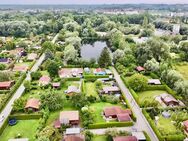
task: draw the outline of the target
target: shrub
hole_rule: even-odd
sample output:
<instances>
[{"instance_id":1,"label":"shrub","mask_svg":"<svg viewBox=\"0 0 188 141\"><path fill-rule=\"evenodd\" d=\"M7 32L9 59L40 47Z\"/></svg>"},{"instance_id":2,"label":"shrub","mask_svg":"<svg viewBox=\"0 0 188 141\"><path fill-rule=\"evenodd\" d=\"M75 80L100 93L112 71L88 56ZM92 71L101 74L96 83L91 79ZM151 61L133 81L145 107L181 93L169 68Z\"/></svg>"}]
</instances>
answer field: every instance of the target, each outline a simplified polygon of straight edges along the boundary
<instances>
[{"instance_id":1,"label":"shrub","mask_svg":"<svg viewBox=\"0 0 188 141\"><path fill-rule=\"evenodd\" d=\"M32 72L31 75L32 80L39 80L42 75L41 72L37 71L36 72Z\"/></svg>"},{"instance_id":2,"label":"shrub","mask_svg":"<svg viewBox=\"0 0 188 141\"><path fill-rule=\"evenodd\" d=\"M129 86L131 86L131 88L135 91L141 91L145 89L147 85L148 80L147 79L146 77L140 74L135 74L131 76L128 81Z\"/></svg>"}]
</instances>

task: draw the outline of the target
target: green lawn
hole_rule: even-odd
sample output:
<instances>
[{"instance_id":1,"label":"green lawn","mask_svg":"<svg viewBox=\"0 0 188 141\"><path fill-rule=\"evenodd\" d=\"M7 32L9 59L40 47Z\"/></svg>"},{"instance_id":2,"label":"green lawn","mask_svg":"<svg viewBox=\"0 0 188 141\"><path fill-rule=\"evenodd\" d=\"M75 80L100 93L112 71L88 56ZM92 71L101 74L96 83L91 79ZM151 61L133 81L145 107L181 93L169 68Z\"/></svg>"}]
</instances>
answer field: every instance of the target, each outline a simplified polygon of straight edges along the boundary
<instances>
[{"instance_id":1,"label":"green lawn","mask_svg":"<svg viewBox=\"0 0 188 141\"><path fill-rule=\"evenodd\" d=\"M95 137L91 140L94 141L107 141L106 136L102 135L100 136L93 136Z\"/></svg>"},{"instance_id":2,"label":"green lawn","mask_svg":"<svg viewBox=\"0 0 188 141\"><path fill-rule=\"evenodd\" d=\"M29 138L29 141L35 141L34 137L36 133L36 132L39 122L38 120L20 120L22 121L18 121L18 123L14 126L7 126L4 131L2 135L0 136L0 140L3 141L7 141L12 138L14 138L17 134L21 134L21 137L24 138Z\"/></svg>"},{"instance_id":3,"label":"green lawn","mask_svg":"<svg viewBox=\"0 0 188 141\"><path fill-rule=\"evenodd\" d=\"M95 103L90 105L89 107L91 108L94 113L94 118L95 122L93 123L105 122L105 120L103 118L102 114L103 110L105 107L116 106L124 106L119 104L120 105L118 105L102 102L98 102L100 103Z\"/></svg>"},{"instance_id":4,"label":"green lawn","mask_svg":"<svg viewBox=\"0 0 188 141\"><path fill-rule=\"evenodd\" d=\"M179 65L175 66L177 71L179 71L183 76L185 80L188 80L188 62L187 64L181 65Z\"/></svg>"},{"instance_id":5,"label":"green lawn","mask_svg":"<svg viewBox=\"0 0 188 141\"><path fill-rule=\"evenodd\" d=\"M91 95L97 98L98 98L98 94L95 87L95 84L91 82L86 82L85 84L86 90L86 94L87 96L91 96Z\"/></svg>"},{"instance_id":6,"label":"green lawn","mask_svg":"<svg viewBox=\"0 0 188 141\"><path fill-rule=\"evenodd\" d=\"M168 92L161 90L151 90L153 91L148 91L138 92L137 95L138 93L140 103L144 102L145 99L150 99L151 101L154 100L155 97L161 94L166 93Z\"/></svg>"},{"instance_id":7,"label":"green lawn","mask_svg":"<svg viewBox=\"0 0 188 141\"><path fill-rule=\"evenodd\" d=\"M157 127L161 133L161 134L165 135L170 134L172 135L177 133L178 129L173 123L172 121L171 123L171 118L165 118L161 115L160 117L159 115L159 121L158 119Z\"/></svg>"}]
</instances>

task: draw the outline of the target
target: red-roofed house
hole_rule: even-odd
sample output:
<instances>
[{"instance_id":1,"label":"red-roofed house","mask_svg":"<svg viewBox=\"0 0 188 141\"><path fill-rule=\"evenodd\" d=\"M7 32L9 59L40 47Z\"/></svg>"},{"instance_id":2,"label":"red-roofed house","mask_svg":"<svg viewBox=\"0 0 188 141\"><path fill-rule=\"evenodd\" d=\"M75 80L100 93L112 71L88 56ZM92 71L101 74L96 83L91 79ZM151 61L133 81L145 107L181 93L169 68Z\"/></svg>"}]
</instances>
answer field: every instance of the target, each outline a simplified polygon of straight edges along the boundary
<instances>
[{"instance_id":1,"label":"red-roofed house","mask_svg":"<svg viewBox=\"0 0 188 141\"><path fill-rule=\"evenodd\" d=\"M59 120L61 124L70 125L78 125L79 123L79 111L62 111L60 114Z\"/></svg>"},{"instance_id":2,"label":"red-roofed house","mask_svg":"<svg viewBox=\"0 0 188 141\"><path fill-rule=\"evenodd\" d=\"M114 86L107 86L103 88L103 93L107 94L120 93L121 92L119 88L120 87Z\"/></svg>"},{"instance_id":3,"label":"red-roofed house","mask_svg":"<svg viewBox=\"0 0 188 141\"><path fill-rule=\"evenodd\" d=\"M50 83L51 79L49 76L42 76L39 80L39 84L43 86L48 85Z\"/></svg>"},{"instance_id":4,"label":"red-roofed house","mask_svg":"<svg viewBox=\"0 0 188 141\"><path fill-rule=\"evenodd\" d=\"M3 81L5 82L0 82L0 90L8 90L13 86L14 82L15 81Z\"/></svg>"},{"instance_id":5,"label":"red-roofed house","mask_svg":"<svg viewBox=\"0 0 188 141\"><path fill-rule=\"evenodd\" d=\"M25 107L26 110L38 111L40 107L40 101L38 99L32 98L33 99L29 99L26 104Z\"/></svg>"},{"instance_id":6,"label":"red-roofed house","mask_svg":"<svg viewBox=\"0 0 188 141\"><path fill-rule=\"evenodd\" d=\"M60 82L54 82L53 84L52 82L52 87L58 89L60 86L61 85Z\"/></svg>"},{"instance_id":7,"label":"red-roofed house","mask_svg":"<svg viewBox=\"0 0 188 141\"><path fill-rule=\"evenodd\" d=\"M127 114L131 115L132 113L130 109L123 110L121 107L117 106L112 106L114 107L109 107L105 108L103 112L105 117L107 118L111 118L109 117L113 118L117 118L117 115L120 114Z\"/></svg>"},{"instance_id":8,"label":"red-roofed house","mask_svg":"<svg viewBox=\"0 0 188 141\"><path fill-rule=\"evenodd\" d=\"M54 121L54 127L59 129L61 126L61 122L60 124L59 118L58 120Z\"/></svg>"},{"instance_id":9,"label":"red-roofed house","mask_svg":"<svg viewBox=\"0 0 188 141\"><path fill-rule=\"evenodd\" d=\"M175 99L172 95L164 93L165 94L161 94L160 96L162 101L168 106L175 106L179 105L179 101Z\"/></svg>"},{"instance_id":10,"label":"red-roofed house","mask_svg":"<svg viewBox=\"0 0 188 141\"><path fill-rule=\"evenodd\" d=\"M15 71L26 72L28 70L28 66L24 65L23 66L17 65L15 65L13 69L13 71Z\"/></svg>"},{"instance_id":11,"label":"red-roofed house","mask_svg":"<svg viewBox=\"0 0 188 141\"><path fill-rule=\"evenodd\" d=\"M139 73L140 72L145 71L145 68L141 66L137 66L136 69Z\"/></svg>"},{"instance_id":12,"label":"red-roofed house","mask_svg":"<svg viewBox=\"0 0 188 141\"><path fill-rule=\"evenodd\" d=\"M116 137L113 137L113 141L138 141L136 137L134 136L120 136Z\"/></svg>"},{"instance_id":13,"label":"red-roofed house","mask_svg":"<svg viewBox=\"0 0 188 141\"><path fill-rule=\"evenodd\" d=\"M36 59L37 58L37 54L35 53L30 53L29 55L28 53L27 59L28 61L32 61Z\"/></svg>"},{"instance_id":14,"label":"red-roofed house","mask_svg":"<svg viewBox=\"0 0 188 141\"><path fill-rule=\"evenodd\" d=\"M184 128L187 133L188 133L188 120L187 120L183 122Z\"/></svg>"},{"instance_id":15,"label":"red-roofed house","mask_svg":"<svg viewBox=\"0 0 188 141\"><path fill-rule=\"evenodd\" d=\"M117 120L120 122L124 122L131 121L131 118L129 114L127 113L123 114L117 114Z\"/></svg>"}]
</instances>

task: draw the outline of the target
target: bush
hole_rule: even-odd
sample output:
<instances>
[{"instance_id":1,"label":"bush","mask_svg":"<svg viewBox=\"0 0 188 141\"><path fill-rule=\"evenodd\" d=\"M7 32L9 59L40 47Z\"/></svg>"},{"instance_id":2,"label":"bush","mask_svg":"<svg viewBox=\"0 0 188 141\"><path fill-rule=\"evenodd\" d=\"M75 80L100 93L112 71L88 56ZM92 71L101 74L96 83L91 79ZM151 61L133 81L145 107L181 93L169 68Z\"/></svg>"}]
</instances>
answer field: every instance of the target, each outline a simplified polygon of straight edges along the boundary
<instances>
[{"instance_id":1,"label":"bush","mask_svg":"<svg viewBox=\"0 0 188 141\"><path fill-rule=\"evenodd\" d=\"M102 123L91 124L87 127L90 129L98 129L103 128L118 127L122 127L133 126L133 122L131 121L127 122L114 122L104 123L106 122Z\"/></svg>"},{"instance_id":2,"label":"bush","mask_svg":"<svg viewBox=\"0 0 188 141\"><path fill-rule=\"evenodd\" d=\"M139 74L135 74L131 76L128 81L128 85L132 87L131 88L135 91L141 91L145 89L148 84L146 83L148 83L148 79L143 75Z\"/></svg>"},{"instance_id":3,"label":"bush","mask_svg":"<svg viewBox=\"0 0 188 141\"><path fill-rule=\"evenodd\" d=\"M37 71L36 72L32 72L31 75L32 80L39 80L42 75L41 72Z\"/></svg>"}]
</instances>

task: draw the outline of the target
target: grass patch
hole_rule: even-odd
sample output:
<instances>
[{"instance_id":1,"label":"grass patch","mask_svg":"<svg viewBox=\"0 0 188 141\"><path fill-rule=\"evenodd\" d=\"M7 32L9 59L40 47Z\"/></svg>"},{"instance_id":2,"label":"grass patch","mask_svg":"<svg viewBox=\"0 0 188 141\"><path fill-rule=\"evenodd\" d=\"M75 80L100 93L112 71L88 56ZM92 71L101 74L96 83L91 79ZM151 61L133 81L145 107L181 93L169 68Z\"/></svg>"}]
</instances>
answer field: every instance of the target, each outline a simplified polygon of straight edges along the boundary
<instances>
[{"instance_id":1,"label":"grass patch","mask_svg":"<svg viewBox=\"0 0 188 141\"><path fill-rule=\"evenodd\" d=\"M140 103L143 103L145 99L151 99L149 100L153 101L155 97L161 95L159 94L168 93L166 91L160 90L151 90L153 91L148 91L138 92L137 95L138 93Z\"/></svg>"},{"instance_id":2,"label":"grass patch","mask_svg":"<svg viewBox=\"0 0 188 141\"><path fill-rule=\"evenodd\" d=\"M103 118L102 113L104 108L106 107L115 106L119 106L123 107L123 105L117 104L119 105L115 104L108 103L102 102L98 102L100 103L95 103L90 105L89 107L91 108L94 113L94 123L105 122L105 120Z\"/></svg>"},{"instance_id":3,"label":"grass patch","mask_svg":"<svg viewBox=\"0 0 188 141\"><path fill-rule=\"evenodd\" d=\"M95 137L91 140L94 141L107 141L107 137L103 135L99 135L101 136L93 136Z\"/></svg>"},{"instance_id":4,"label":"grass patch","mask_svg":"<svg viewBox=\"0 0 188 141\"><path fill-rule=\"evenodd\" d=\"M97 98L98 98L98 94L95 87L95 84L91 82L86 82L85 86L86 88L86 96L93 96Z\"/></svg>"},{"instance_id":5,"label":"grass patch","mask_svg":"<svg viewBox=\"0 0 188 141\"><path fill-rule=\"evenodd\" d=\"M1 141L8 141L9 139L16 138L14 137L18 134L21 134L21 137L24 138L29 138L30 141L35 141L35 136L36 132L39 122L38 120L21 120L14 126L7 126L0 137Z\"/></svg>"},{"instance_id":6,"label":"grass patch","mask_svg":"<svg viewBox=\"0 0 188 141\"><path fill-rule=\"evenodd\" d=\"M188 68L188 62L187 64L181 65L177 65L175 66L176 70L182 74L184 79L187 80L188 80L188 70L187 72Z\"/></svg>"},{"instance_id":7,"label":"grass patch","mask_svg":"<svg viewBox=\"0 0 188 141\"><path fill-rule=\"evenodd\" d=\"M177 128L173 123L171 119L172 118L165 118L161 115L160 114L159 119L157 125L158 130L159 130L162 135L166 135L171 134L169 135L178 134L176 133L180 130L178 129Z\"/></svg>"}]
</instances>

